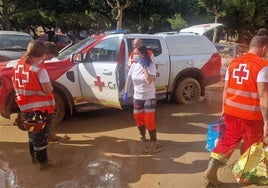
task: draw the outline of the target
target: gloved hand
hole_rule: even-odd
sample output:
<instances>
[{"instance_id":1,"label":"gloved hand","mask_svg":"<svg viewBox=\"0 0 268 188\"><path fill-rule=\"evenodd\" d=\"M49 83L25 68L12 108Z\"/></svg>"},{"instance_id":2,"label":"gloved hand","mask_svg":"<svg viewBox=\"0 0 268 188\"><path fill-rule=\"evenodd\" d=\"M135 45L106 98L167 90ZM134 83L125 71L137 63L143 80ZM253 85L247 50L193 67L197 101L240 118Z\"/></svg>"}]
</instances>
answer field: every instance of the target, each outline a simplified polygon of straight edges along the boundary
<instances>
[{"instance_id":1,"label":"gloved hand","mask_svg":"<svg viewBox=\"0 0 268 188\"><path fill-rule=\"evenodd\" d=\"M124 103L127 103L128 101L128 93L124 93L122 98Z\"/></svg>"},{"instance_id":2,"label":"gloved hand","mask_svg":"<svg viewBox=\"0 0 268 188\"><path fill-rule=\"evenodd\" d=\"M147 61L143 58L141 60L141 64L143 68L147 68L149 65Z\"/></svg>"}]
</instances>

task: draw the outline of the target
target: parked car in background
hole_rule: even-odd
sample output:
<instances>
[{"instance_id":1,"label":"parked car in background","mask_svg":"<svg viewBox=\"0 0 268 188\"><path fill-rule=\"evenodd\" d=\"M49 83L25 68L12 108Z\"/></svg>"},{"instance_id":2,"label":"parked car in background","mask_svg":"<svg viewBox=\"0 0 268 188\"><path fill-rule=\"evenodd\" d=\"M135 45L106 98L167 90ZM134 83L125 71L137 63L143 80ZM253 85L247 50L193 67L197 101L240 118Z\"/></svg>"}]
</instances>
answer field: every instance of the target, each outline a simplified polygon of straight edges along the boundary
<instances>
[{"instance_id":1,"label":"parked car in background","mask_svg":"<svg viewBox=\"0 0 268 188\"><path fill-rule=\"evenodd\" d=\"M0 62L6 61L9 60L19 59L26 51L28 44L33 39L31 35L23 32L13 31L0 31Z\"/></svg>"},{"instance_id":2,"label":"parked car in background","mask_svg":"<svg viewBox=\"0 0 268 188\"><path fill-rule=\"evenodd\" d=\"M54 39L54 41L53 41L56 45L59 50L63 49L66 46L70 43L71 43L72 40L65 34L60 33L56 33ZM41 34L38 38L38 40L45 42L48 41L48 35L46 34Z\"/></svg>"}]
</instances>

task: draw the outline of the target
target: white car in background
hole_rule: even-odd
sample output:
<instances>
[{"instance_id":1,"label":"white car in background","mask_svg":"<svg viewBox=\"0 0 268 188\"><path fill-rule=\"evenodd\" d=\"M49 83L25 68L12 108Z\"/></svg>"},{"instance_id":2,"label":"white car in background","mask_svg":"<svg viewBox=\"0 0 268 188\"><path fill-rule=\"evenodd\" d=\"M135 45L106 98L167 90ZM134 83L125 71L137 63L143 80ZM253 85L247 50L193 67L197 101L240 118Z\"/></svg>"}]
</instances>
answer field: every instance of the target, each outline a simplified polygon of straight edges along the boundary
<instances>
[{"instance_id":1,"label":"white car in background","mask_svg":"<svg viewBox=\"0 0 268 188\"><path fill-rule=\"evenodd\" d=\"M33 39L31 35L23 32L13 31L0 31L0 62L11 60L19 59L26 51L28 44Z\"/></svg>"}]
</instances>

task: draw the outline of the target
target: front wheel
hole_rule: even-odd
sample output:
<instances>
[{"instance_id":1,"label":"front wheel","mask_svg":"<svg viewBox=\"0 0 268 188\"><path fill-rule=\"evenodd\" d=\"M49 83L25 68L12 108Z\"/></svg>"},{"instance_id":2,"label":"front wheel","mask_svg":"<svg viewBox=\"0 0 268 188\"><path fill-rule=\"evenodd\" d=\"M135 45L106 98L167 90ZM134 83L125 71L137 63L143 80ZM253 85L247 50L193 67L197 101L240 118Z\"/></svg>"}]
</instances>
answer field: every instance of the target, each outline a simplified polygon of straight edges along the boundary
<instances>
[{"instance_id":1,"label":"front wheel","mask_svg":"<svg viewBox=\"0 0 268 188\"><path fill-rule=\"evenodd\" d=\"M55 98L56 108L54 113L54 117L52 121L52 125L56 125L63 121L64 118L66 113L66 107L64 99L57 93L54 93Z\"/></svg>"},{"instance_id":2,"label":"front wheel","mask_svg":"<svg viewBox=\"0 0 268 188\"><path fill-rule=\"evenodd\" d=\"M201 88L200 84L196 79L192 78L185 78L177 83L175 88L174 89L174 95L173 97L176 102L180 104L188 104L193 103L193 102L198 100L200 96L201 92Z\"/></svg>"}]
</instances>

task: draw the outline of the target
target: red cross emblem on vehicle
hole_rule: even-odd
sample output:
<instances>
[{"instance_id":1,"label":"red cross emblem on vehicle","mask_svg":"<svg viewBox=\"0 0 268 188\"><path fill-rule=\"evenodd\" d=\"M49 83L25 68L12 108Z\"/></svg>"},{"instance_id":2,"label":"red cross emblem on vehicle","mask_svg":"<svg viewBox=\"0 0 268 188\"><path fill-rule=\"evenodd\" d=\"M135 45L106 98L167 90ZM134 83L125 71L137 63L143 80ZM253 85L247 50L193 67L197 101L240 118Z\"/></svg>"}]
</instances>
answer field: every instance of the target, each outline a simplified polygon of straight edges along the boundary
<instances>
[{"instance_id":1,"label":"red cross emblem on vehicle","mask_svg":"<svg viewBox=\"0 0 268 188\"><path fill-rule=\"evenodd\" d=\"M246 68L247 65L245 64L239 64L239 67L235 69L234 68L233 74L233 78L236 78L237 80L237 84L242 84L243 80L248 80L249 76L249 70L247 69Z\"/></svg>"},{"instance_id":2,"label":"red cross emblem on vehicle","mask_svg":"<svg viewBox=\"0 0 268 188\"><path fill-rule=\"evenodd\" d=\"M97 81L94 81L94 85L99 87L99 91L102 91L102 87L106 86L105 85L103 81L102 83L100 76L95 77L97 78Z\"/></svg>"},{"instance_id":3,"label":"red cross emblem on vehicle","mask_svg":"<svg viewBox=\"0 0 268 188\"><path fill-rule=\"evenodd\" d=\"M25 72L23 68L23 65L19 65L17 69L15 71L15 81L17 81L17 82L19 86L19 87L23 87L24 82L25 83L29 83L29 72Z\"/></svg>"}]
</instances>

